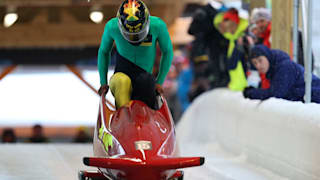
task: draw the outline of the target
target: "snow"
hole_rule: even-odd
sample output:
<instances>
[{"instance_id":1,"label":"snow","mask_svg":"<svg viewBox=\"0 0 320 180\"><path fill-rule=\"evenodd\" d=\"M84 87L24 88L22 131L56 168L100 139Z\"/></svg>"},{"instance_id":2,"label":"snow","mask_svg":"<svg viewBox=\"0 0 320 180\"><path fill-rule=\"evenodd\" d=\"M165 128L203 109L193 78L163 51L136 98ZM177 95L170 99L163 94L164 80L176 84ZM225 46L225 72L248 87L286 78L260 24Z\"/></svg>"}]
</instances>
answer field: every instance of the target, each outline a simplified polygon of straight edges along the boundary
<instances>
[{"instance_id":1,"label":"snow","mask_svg":"<svg viewBox=\"0 0 320 180\"><path fill-rule=\"evenodd\" d=\"M306 179L315 180L320 178L318 151L320 147L318 140L320 136L320 105L312 103L310 104L304 104L300 102L292 102L280 99L272 98L265 101L244 99L240 92L232 92L226 89L217 89L203 94L189 107L178 124L177 131L178 143L182 146L181 150L182 156L191 155L200 155L205 156L207 160L203 169L199 168L205 174L213 174L212 177L220 176L216 179L244 179L248 180L265 179L291 179L295 180L302 179ZM187 169L185 174L194 174L199 170L193 169Z\"/></svg>"}]
</instances>

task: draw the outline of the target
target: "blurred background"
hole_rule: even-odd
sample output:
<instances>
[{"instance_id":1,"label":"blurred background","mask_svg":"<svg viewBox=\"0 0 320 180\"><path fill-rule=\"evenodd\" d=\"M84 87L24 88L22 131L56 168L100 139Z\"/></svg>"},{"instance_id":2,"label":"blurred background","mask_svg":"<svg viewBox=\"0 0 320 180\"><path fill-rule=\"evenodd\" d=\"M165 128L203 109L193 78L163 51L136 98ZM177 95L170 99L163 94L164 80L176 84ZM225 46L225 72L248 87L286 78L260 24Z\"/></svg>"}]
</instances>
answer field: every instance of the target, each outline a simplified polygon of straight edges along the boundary
<instances>
[{"instance_id":1,"label":"blurred background","mask_svg":"<svg viewBox=\"0 0 320 180\"><path fill-rule=\"evenodd\" d=\"M93 130L97 119L99 97L96 92L99 87L99 76L97 70L97 54L105 23L115 15L121 2L120 0L0 0L0 134L15 134L16 142L26 142L35 141L31 137L43 132L44 139L38 141L51 142L91 142ZM187 32L197 10L211 2L207 0L144 0L150 10L151 15L161 17L167 24L174 48L174 56L173 65L164 84L165 94L169 102L175 122L179 124L179 119L193 98L184 101L179 98L179 79L184 71L193 65L191 58L192 43L196 38ZM253 9L262 7L272 10L272 15L276 14L278 18L273 18L272 41L272 47L281 49L292 55L292 49L290 45L292 41L293 7L293 0L272 1L268 0L223 0L214 2L222 3L225 9L234 7L238 10L241 17L250 20L250 16ZM320 54L320 31L316 28L320 20L319 12L320 8L320 1L314 1L313 14L313 26L312 30L314 59L313 72L318 75L320 71L318 58ZM114 60L110 67L110 78L113 70ZM113 102L112 96L108 94L109 101Z\"/></svg>"}]
</instances>

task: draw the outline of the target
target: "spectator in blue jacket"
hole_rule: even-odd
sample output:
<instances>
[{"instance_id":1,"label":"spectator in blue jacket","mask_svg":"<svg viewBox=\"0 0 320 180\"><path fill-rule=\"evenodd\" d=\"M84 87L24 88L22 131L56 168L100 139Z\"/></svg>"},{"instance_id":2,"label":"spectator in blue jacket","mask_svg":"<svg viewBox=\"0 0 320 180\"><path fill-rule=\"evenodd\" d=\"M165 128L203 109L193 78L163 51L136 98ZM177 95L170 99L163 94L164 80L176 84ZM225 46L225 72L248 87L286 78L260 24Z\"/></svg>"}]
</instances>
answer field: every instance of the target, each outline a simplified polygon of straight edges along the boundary
<instances>
[{"instance_id":1,"label":"spectator in blue jacket","mask_svg":"<svg viewBox=\"0 0 320 180\"><path fill-rule=\"evenodd\" d=\"M190 104L190 101L188 95L193 79L193 71L191 67L188 67L190 68L184 70L179 74L178 79L178 84L177 95L179 102L180 103L182 112L183 112L187 109Z\"/></svg>"},{"instance_id":2,"label":"spectator in blue jacket","mask_svg":"<svg viewBox=\"0 0 320 180\"><path fill-rule=\"evenodd\" d=\"M257 89L250 87L245 89L243 92L244 97L252 99L259 99L264 100L273 97L285 99L293 101L304 101L303 99L305 92L304 72L304 68L300 65L292 61L288 55L288 54L280 50L269 49L269 48L263 45L257 45L251 50L251 54L250 58L251 62L260 73L266 73L267 78L270 79L270 89ZM320 103L320 79L314 75L312 75L312 90L311 101L316 103Z\"/></svg>"}]
</instances>

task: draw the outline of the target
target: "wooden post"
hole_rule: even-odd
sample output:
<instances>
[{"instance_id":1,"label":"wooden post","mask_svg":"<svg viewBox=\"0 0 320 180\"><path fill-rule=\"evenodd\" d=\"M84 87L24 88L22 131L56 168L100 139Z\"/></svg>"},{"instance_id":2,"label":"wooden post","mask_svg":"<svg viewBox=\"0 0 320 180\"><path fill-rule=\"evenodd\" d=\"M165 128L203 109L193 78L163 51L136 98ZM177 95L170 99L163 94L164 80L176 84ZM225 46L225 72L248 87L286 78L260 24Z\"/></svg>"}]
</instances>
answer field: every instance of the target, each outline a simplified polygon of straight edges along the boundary
<instances>
[{"instance_id":1,"label":"wooden post","mask_svg":"<svg viewBox=\"0 0 320 180\"><path fill-rule=\"evenodd\" d=\"M288 53L288 54L292 54L291 48L292 36L293 10L293 1L291 0L281 0L276 1L272 1L272 29L271 33L272 37L271 47L276 49L280 49Z\"/></svg>"}]
</instances>

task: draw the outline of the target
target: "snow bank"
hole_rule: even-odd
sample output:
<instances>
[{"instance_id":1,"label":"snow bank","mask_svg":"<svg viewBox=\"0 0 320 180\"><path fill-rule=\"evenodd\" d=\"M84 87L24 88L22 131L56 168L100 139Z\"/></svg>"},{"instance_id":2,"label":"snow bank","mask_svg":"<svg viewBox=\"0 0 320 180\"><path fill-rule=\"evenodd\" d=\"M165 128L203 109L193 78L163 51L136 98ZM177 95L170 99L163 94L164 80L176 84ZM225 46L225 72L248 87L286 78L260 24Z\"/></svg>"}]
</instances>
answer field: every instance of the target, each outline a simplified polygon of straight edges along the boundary
<instances>
[{"instance_id":1,"label":"snow bank","mask_svg":"<svg viewBox=\"0 0 320 180\"><path fill-rule=\"evenodd\" d=\"M300 102L290 102L285 100L272 98L268 100L264 101L244 99L240 92L234 92L224 89L219 89L205 93L195 100L185 113L177 127L177 135L181 149L182 154L194 155L198 155L202 154L209 157L215 157L215 161L220 158L220 162L226 162L230 163L230 158L224 154L229 154L233 155L231 165L235 157L243 157L241 163L256 167L257 171L266 172L264 177L274 174L279 175L279 177L271 178L266 179L279 179L280 176L295 180L313 180L320 179L320 105L312 103L310 104L304 104ZM224 179L243 179L242 175ZM228 177L234 170L222 172ZM193 145L193 151L188 151L188 145ZM254 170L249 170L244 166L240 166L249 172ZM220 151L215 148L211 148L219 146ZM218 168L220 163L212 163L217 165Z\"/></svg>"}]
</instances>

